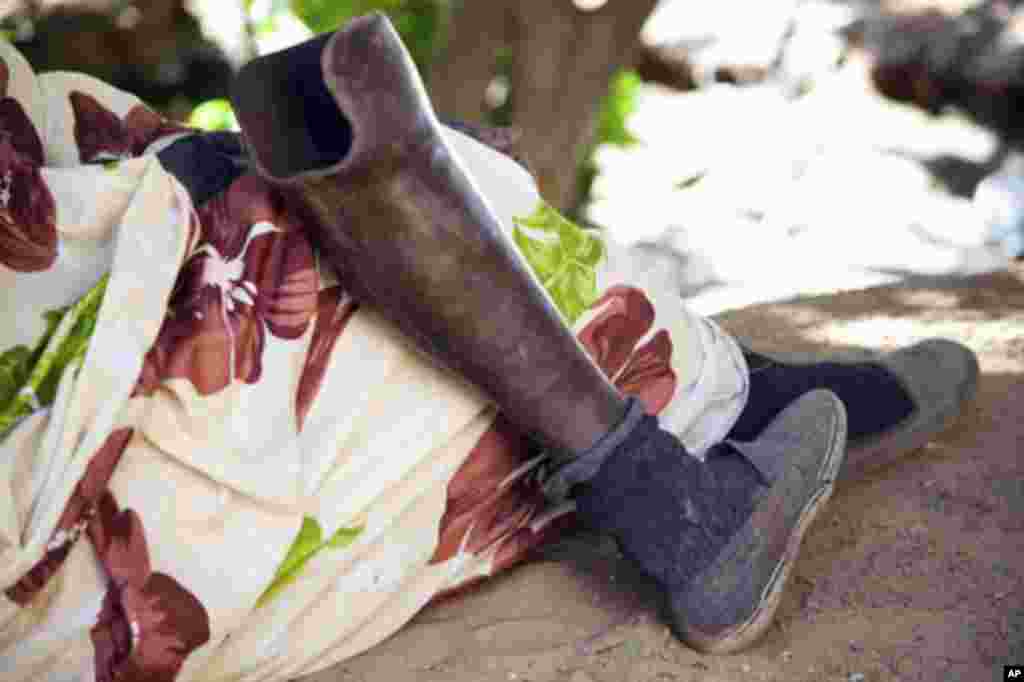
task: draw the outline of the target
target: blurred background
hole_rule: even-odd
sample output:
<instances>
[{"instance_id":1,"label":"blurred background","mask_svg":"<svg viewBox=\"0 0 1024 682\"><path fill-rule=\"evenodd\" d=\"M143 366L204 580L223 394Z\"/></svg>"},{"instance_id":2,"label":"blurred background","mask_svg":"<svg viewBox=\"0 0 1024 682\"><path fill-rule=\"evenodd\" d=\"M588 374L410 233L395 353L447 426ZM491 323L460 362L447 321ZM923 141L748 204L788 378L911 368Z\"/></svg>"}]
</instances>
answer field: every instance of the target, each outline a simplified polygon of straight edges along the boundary
<instances>
[{"instance_id":1,"label":"blurred background","mask_svg":"<svg viewBox=\"0 0 1024 682\"><path fill-rule=\"evenodd\" d=\"M37 70L68 69L88 72L136 94L171 118L211 130L237 126L226 98L234 71L253 57L300 42L370 10L386 11L408 46L442 117L522 129L518 152L529 160L545 198L577 220L629 245L640 269L674 287L697 313L715 314L726 329L763 353L891 349L938 335L964 343L979 352L983 376L976 401L954 434L834 497L828 521L818 523L772 629L761 646L741 656L706 657L674 645L654 620L609 621L588 583L541 561L452 611L429 614L377 649L315 678L319 680L565 680L644 680L653 679L866 682L992 679L990 671L1024 659L1024 364L1024 170L1024 10L1013 0L251 0L0 0L0 36L16 43ZM595 647L568 644L587 631Z\"/></svg>"},{"instance_id":2,"label":"blurred background","mask_svg":"<svg viewBox=\"0 0 1024 682\"><path fill-rule=\"evenodd\" d=\"M917 278L959 277L1000 270L1024 252L1024 166L1016 151L1024 131L1019 119L1024 101L1024 16L1015 1L919 0L840 2L821 0L714 0L290 0L0 0L3 36L16 43L37 70L68 69L88 72L136 94L168 116L208 129L233 129L236 123L226 98L234 70L256 55L287 47L374 9L387 13L406 42L442 117L521 129L520 151L530 163L546 198L576 219L635 246L634 253L705 313L805 293L821 293Z\"/></svg>"}]
</instances>

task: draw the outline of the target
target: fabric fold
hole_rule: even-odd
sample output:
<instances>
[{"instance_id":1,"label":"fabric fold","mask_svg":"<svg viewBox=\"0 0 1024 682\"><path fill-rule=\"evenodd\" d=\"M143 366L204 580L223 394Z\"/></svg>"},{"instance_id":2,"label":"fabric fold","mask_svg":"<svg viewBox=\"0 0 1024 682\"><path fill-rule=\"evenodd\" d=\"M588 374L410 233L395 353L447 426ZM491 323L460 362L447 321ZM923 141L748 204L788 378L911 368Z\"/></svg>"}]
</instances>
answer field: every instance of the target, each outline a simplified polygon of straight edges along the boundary
<instances>
[{"instance_id":1,"label":"fabric fold","mask_svg":"<svg viewBox=\"0 0 1024 682\"><path fill-rule=\"evenodd\" d=\"M279 190L239 165L221 190L197 202L176 173L205 167L200 158L163 166L157 153L194 132L166 121L135 98L85 75L61 72L37 76L9 43L0 46L0 182L0 277L0 479L0 674L5 680L56 679L75 682L122 675L171 680L285 680L345 660L389 636L431 600L456 592L529 557L533 549L572 528L575 507L544 498L551 457L506 420L476 390L419 354L371 309L354 301L324 268L306 236L304 220ZM686 312L678 295L634 268L625 250L588 231L569 300L586 308L572 328L585 351L617 387L699 453L727 431L747 400L746 368L733 341L710 322ZM443 132L527 263L552 239L579 234L543 204L532 177L479 127ZM534 234L526 223L539 214L558 224L551 233ZM176 148L185 155L226 148L220 140Z\"/></svg>"}]
</instances>

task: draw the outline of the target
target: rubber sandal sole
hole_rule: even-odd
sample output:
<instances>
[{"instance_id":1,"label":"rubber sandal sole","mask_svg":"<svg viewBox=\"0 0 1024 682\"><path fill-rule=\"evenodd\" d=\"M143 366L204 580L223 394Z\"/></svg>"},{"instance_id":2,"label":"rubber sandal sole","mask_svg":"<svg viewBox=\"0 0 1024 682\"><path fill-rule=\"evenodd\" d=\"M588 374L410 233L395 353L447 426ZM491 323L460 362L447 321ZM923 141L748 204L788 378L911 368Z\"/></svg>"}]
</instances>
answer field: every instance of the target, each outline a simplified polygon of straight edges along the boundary
<instances>
[{"instance_id":1,"label":"rubber sandal sole","mask_svg":"<svg viewBox=\"0 0 1024 682\"><path fill-rule=\"evenodd\" d=\"M823 460L818 476L825 484L805 505L783 553L764 589L758 606L747 620L711 638L694 632L678 632L679 639L699 652L718 655L736 653L751 646L770 628L796 561L803 538L833 494L838 475L844 460L846 433L846 420L845 411L840 409L841 418L833 433L828 454Z\"/></svg>"},{"instance_id":2,"label":"rubber sandal sole","mask_svg":"<svg viewBox=\"0 0 1024 682\"><path fill-rule=\"evenodd\" d=\"M956 426L976 397L980 375L980 368L975 356L970 367L968 378L954 400L944 404L936 411L926 415L918 410L902 423L859 444L848 445L846 458L840 471L838 483L841 487L861 479L872 472L886 468L907 455L918 450Z\"/></svg>"}]
</instances>

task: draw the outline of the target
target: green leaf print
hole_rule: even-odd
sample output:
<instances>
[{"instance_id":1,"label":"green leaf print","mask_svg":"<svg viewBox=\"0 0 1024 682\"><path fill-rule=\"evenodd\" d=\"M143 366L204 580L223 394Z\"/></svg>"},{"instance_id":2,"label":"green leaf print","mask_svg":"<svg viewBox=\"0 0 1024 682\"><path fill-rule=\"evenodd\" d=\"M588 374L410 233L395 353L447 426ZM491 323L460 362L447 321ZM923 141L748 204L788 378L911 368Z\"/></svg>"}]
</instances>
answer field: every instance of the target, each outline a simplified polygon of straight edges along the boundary
<instances>
[{"instance_id":1,"label":"green leaf print","mask_svg":"<svg viewBox=\"0 0 1024 682\"><path fill-rule=\"evenodd\" d=\"M196 107L192 112L188 120L188 126L210 131L238 130L238 123L231 104L227 99L219 98L205 101Z\"/></svg>"},{"instance_id":2,"label":"green leaf print","mask_svg":"<svg viewBox=\"0 0 1024 682\"><path fill-rule=\"evenodd\" d=\"M569 324L573 324L592 304L597 297L596 269L605 254L604 243L595 231L582 229L562 216L553 207L542 201L531 216L514 218L513 240Z\"/></svg>"},{"instance_id":3,"label":"green leaf print","mask_svg":"<svg viewBox=\"0 0 1024 682\"><path fill-rule=\"evenodd\" d=\"M25 346L17 346L6 351L0 357L0 438L4 437L17 422L38 409L52 404L61 378L69 367L78 367L83 360L95 327L109 275L104 275L96 285L72 306L45 312L46 330L31 353Z\"/></svg>"},{"instance_id":4,"label":"green leaf print","mask_svg":"<svg viewBox=\"0 0 1024 682\"><path fill-rule=\"evenodd\" d=\"M344 549L357 539L363 531L364 527L341 528L330 538L324 541L322 528L315 518L305 516L301 527L288 552L276 571L274 578L257 601L257 607L261 606L269 601L285 587L294 581L308 561L325 548L336 549Z\"/></svg>"},{"instance_id":5,"label":"green leaf print","mask_svg":"<svg viewBox=\"0 0 1024 682\"><path fill-rule=\"evenodd\" d=\"M338 530L326 544L333 549L342 549L348 546L357 539L363 530L363 527L358 527L354 528L342 528Z\"/></svg>"},{"instance_id":6,"label":"green leaf print","mask_svg":"<svg viewBox=\"0 0 1024 682\"><path fill-rule=\"evenodd\" d=\"M9 349L0 356L0 405L5 406L14 399L17 393L28 380L32 364L32 351L23 344Z\"/></svg>"}]
</instances>

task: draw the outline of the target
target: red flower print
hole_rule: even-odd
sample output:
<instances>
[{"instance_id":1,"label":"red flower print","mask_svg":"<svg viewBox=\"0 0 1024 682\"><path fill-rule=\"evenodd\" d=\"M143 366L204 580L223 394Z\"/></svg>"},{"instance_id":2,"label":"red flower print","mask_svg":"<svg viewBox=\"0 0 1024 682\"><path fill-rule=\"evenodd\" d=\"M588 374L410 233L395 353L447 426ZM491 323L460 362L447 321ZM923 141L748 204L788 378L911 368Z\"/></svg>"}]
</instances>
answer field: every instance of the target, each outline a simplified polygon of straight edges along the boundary
<instances>
[{"instance_id":1,"label":"red flower print","mask_svg":"<svg viewBox=\"0 0 1024 682\"><path fill-rule=\"evenodd\" d=\"M142 155L148 146L163 136L188 131L189 129L168 121L145 106L140 104L132 108L122 121L93 97L80 91L73 91L69 97L75 121L74 136L79 149L80 160L85 163L133 158Z\"/></svg>"},{"instance_id":2,"label":"red flower print","mask_svg":"<svg viewBox=\"0 0 1024 682\"><path fill-rule=\"evenodd\" d=\"M446 509L440 523L439 542L430 563L443 563L463 550L476 555L520 526L544 505L542 490L534 475L537 469L522 468L540 451L523 434L500 413L486 433L481 437L448 485Z\"/></svg>"},{"instance_id":3,"label":"red flower print","mask_svg":"<svg viewBox=\"0 0 1024 682\"><path fill-rule=\"evenodd\" d=\"M258 176L249 174L238 178L227 191L209 201L198 211L203 237L180 273L158 339L147 355L139 388L148 393L158 382L173 377L189 379L201 394L208 395L221 390L235 380L253 384L260 379L267 330L276 338L290 340L303 336L316 309L319 280L315 267L312 248L294 218L284 208L280 195Z\"/></svg>"},{"instance_id":4,"label":"red flower print","mask_svg":"<svg viewBox=\"0 0 1024 682\"><path fill-rule=\"evenodd\" d=\"M624 371L616 378L614 383L622 393L638 397L645 406L649 414L659 414L669 403L674 395L677 383L675 374L670 365L672 346L667 330L659 330L647 343L636 349Z\"/></svg>"},{"instance_id":5,"label":"red flower print","mask_svg":"<svg viewBox=\"0 0 1024 682\"><path fill-rule=\"evenodd\" d=\"M42 142L32 122L27 115L18 100L8 96L9 76L9 68L4 61L0 58L0 123L4 136L8 138L15 151L27 161L42 166L44 159L44 154Z\"/></svg>"},{"instance_id":6,"label":"red flower print","mask_svg":"<svg viewBox=\"0 0 1024 682\"><path fill-rule=\"evenodd\" d=\"M518 564L530 557L535 550L575 528L576 524L575 506L552 507L545 505L532 516L529 523L522 524L503 539L495 554L492 570L493 574Z\"/></svg>"},{"instance_id":7,"label":"red flower print","mask_svg":"<svg viewBox=\"0 0 1024 682\"><path fill-rule=\"evenodd\" d=\"M131 428L122 428L112 432L101 447L91 459L82 478L75 487L61 515L43 558L24 576L16 583L5 591L7 597L21 606L27 606L60 568L95 512L95 506L107 489L109 481L133 433Z\"/></svg>"},{"instance_id":8,"label":"red flower print","mask_svg":"<svg viewBox=\"0 0 1024 682\"><path fill-rule=\"evenodd\" d=\"M317 315L312 338L300 379L296 396L296 417L297 427L300 432L310 407L320 389L330 357L336 343L358 306L350 296L338 285L319 292L317 304Z\"/></svg>"},{"instance_id":9,"label":"red flower print","mask_svg":"<svg viewBox=\"0 0 1024 682\"><path fill-rule=\"evenodd\" d=\"M482 436L448 485L446 509L439 525L438 543L430 564L444 563L464 553L477 556L490 553L489 575L526 560L536 548L559 536L575 524L574 508L570 506L551 507L543 492L545 471L541 451L500 413L489 430ZM432 601L438 601L462 592L479 583L482 577L478 576L438 593Z\"/></svg>"},{"instance_id":10,"label":"red flower print","mask_svg":"<svg viewBox=\"0 0 1024 682\"><path fill-rule=\"evenodd\" d=\"M524 560L537 547L557 537L573 526L576 517L571 508L552 508L543 493L544 470L539 467L538 447L500 414L486 433L482 436L448 485L446 508L440 523L438 545L430 563L442 563L463 552L477 555L496 546L491 570L492 574ZM665 408L673 396L677 382L670 364L672 345L666 330L660 330L641 346L636 346L651 330L655 317L654 307L640 288L617 286L609 289L592 307L598 313L579 334L578 338L600 368L623 393L639 397L649 413L656 414ZM437 596L448 597L467 588L476 580Z\"/></svg>"},{"instance_id":11,"label":"red flower print","mask_svg":"<svg viewBox=\"0 0 1024 682\"><path fill-rule=\"evenodd\" d=\"M0 58L0 263L16 271L31 272L46 270L55 262L57 254L56 208L54 200L39 171L44 159L42 142L33 124L18 101L6 95L9 82L9 66Z\"/></svg>"},{"instance_id":12,"label":"red flower print","mask_svg":"<svg viewBox=\"0 0 1024 682\"><path fill-rule=\"evenodd\" d=\"M131 509L120 511L114 497L107 491L99 501L96 514L89 525L88 532L98 558L109 578L109 586L96 623L90 632L95 651L95 674L97 682L131 681L146 682L173 682L186 658L210 639L209 616L199 600L172 577L152 570L144 530L139 516Z\"/></svg>"},{"instance_id":13,"label":"red flower print","mask_svg":"<svg viewBox=\"0 0 1024 682\"><path fill-rule=\"evenodd\" d=\"M610 288L591 308L600 311L579 334L578 338L595 362L622 392L640 398L649 414L658 414L667 406L675 392L677 381L675 373L671 366L672 343L667 332L661 329L639 349L635 346L653 327L655 309L641 289L620 285Z\"/></svg>"}]
</instances>

